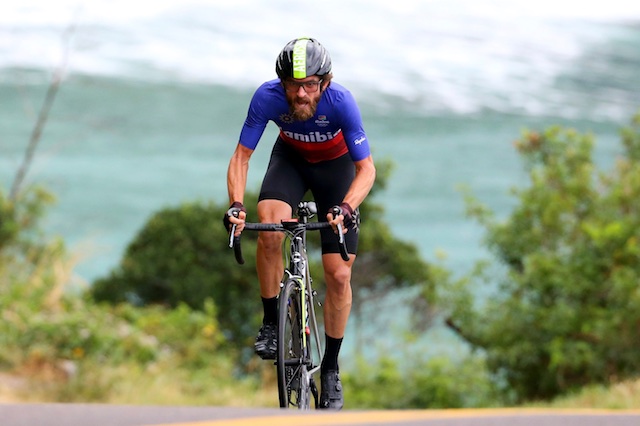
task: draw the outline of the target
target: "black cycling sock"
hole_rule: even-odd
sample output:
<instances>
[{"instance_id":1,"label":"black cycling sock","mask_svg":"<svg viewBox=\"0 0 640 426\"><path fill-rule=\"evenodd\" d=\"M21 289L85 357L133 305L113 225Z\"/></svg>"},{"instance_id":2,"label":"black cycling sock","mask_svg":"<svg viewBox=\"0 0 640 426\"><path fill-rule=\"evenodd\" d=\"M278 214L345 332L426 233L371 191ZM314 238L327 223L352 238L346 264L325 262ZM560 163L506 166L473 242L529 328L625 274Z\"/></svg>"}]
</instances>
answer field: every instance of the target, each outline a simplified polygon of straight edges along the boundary
<instances>
[{"instance_id":1,"label":"black cycling sock","mask_svg":"<svg viewBox=\"0 0 640 426\"><path fill-rule=\"evenodd\" d=\"M278 301L277 297L269 298L269 299L262 297L263 309L264 311L263 324L277 324L278 318L277 320L277 315Z\"/></svg>"},{"instance_id":2,"label":"black cycling sock","mask_svg":"<svg viewBox=\"0 0 640 426\"><path fill-rule=\"evenodd\" d=\"M325 372L331 370L339 371L338 362L338 357L343 339L344 338L333 338L325 334L326 342L325 352L323 358L321 365L321 372Z\"/></svg>"}]
</instances>

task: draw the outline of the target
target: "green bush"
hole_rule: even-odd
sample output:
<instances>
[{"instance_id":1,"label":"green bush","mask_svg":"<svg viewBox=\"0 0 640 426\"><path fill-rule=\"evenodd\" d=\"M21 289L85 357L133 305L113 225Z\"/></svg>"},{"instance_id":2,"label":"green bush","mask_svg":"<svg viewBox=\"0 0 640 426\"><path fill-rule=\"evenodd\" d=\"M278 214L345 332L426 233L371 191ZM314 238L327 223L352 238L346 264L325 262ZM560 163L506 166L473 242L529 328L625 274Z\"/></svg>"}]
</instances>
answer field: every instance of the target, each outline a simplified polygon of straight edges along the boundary
<instances>
[{"instance_id":1,"label":"green bush","mask_svg":"<svg viewBox=\"0 0 640 426\"><path fill-rule=\"evenodd\" d=\"M445 298L452 302L449 323L467 341L486 352L488 366L495 375L506 382L521 400L547 399L591 383L606 383L640 375L640 286L640 115L631 127L623 131L624 154L618 159L611 173L598 172L592 160L593 137L557 127L551 128L542 133L527 132L515 145L527 163L530 181L528 187L514 190L518 203L506 219L498 220L493 212L469 195L467 199L470 214L487 229L486 243L499 262L500 268L478 267L473 275L466 278L467 289L483 280L490 285L485 291L492 295L484 304L472 303L470 298L459 293L466 287L458 282Z\"/></svg>"},{"instance_id":2,"label":"green bush","mask_svg":"<svg viewBox=\"0 0 640 426\"><path fill-rule=\"evenodd\" d=\"M248 233L243 236L243 251L247 265L239 266L228 246L228 236L222 224L222 217L228 207L195 202L181 204L178 208L166 208L154 214L128 246L120 265L105 278L96 281L90 291L95 300L113 303L129 302L139 306L147 306L156 304L174 308L183 303L195 309L203 309L206 300L212 300L216 307L216 318L228 341L240 347L246 346L255 336L262 312L255 266L255 246L256 234ZM254 211L249 207L249 214L256 218Z\"/></svg>"},{"instance_id":3,"label":"green bush","mask_svg":"<svg viewBox=\"0 0 640 426\"><path fill-rule=\"evenodd\" d=\"M14 280L28 281L29 275L34 273L38 268L52 253L59 252L63 247L62 242L58 240L51 241L44 237L39 224L48 206L52 204L54 200L53 196L47 191L39 187L30 187L18 194L15 200L10 200L0 187L0 275L3 279L0 283L0 292L2 283L8 283Z\"/></svg>"},{"instance_id":4,"label":"green bush","mask_svg":"<svg viewBox=\"0 0 640 426\"><path fill-rule=\"evenodd\" d=\"M60 401L103 401L128 380L128 374L137 371L140 376L151 373L156 366L166 366L174 371L206 371L218 380L229 380L233 374L224 358L230 355L223 349L224 339L218 323L214 304L205 297L198 311L179 303L174 310L163 306L137 308L127 303L116 306L98 305L67 288L72 276L73 260L59 238L48 237L41 231L40 222L52 197L44 190L32 188L20 194L16 200L10 201L0 191L0 216L3 239L0 250L0 368L29 380L29 397Z\"/></svg>"},{"instance_id":5,"label":"green bush","mask_svg":"<svg viewBox=\"0 0 640 426\"><path fill-rule=\"evenodd\" d=\"M487 371L483 361L480 357L471 356L455 361L448 357L438 356L425 361L413 360L399 360L388 357L380 359L372 365L361 358L355 369L342 374L345 391L345 399L351 407L375 409L471 408L492 406L498 401L498 391Z\"/></svg>"}]
</instances>

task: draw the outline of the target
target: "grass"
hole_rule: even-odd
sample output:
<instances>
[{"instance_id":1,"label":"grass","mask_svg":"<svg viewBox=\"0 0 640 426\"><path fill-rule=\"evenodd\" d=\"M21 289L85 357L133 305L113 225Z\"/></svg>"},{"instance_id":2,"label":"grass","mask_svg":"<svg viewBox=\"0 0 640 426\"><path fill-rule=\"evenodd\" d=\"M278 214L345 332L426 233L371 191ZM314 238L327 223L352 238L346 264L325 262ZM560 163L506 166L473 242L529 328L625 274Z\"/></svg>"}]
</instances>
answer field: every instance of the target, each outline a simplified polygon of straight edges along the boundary
<instances>
[{"instance_id":1,"label":"grass","mask_svg":"<svg viewBox=\"0 0 640 426\"><path fill-rule=\"evenodd\" d=\"M101 369L97 366L85 365L82 372L64 373L49 366L39 366L37 371L24 371L12 373L0 373L0 403L73 402L97 402L109 404L142 405L217 406L240 407L277 407L275 372L271 365L256 362L257 374L253 378L235 379L226 375L218 377L219 366L197 371L173 368L159 363L143 369L138 365L123 365L117 368ZM525 403L524 408L579 409L622 409L635 410L640 409L640 379L621 382L608 387L602 386L590 386L576 393L560 397L550 402Z\"/></svg>"},{"instance_id":2,"label":"grass","mask_svg":"<svg viewBox=\"0 0 640 426\"><path fill-rule=\"evenodd\" d=\"M116 368L103 368L86 365L79 371L69 374L50 367L41 366L37 372L26 372L0 373L0 403L83 402L128 405L226 406L232 407L277 407L275 380L275 373L265 369L261 377L234 379L217 373L217 366L197 371L182 369L160 364L143 369L138 365L122 365Z\"/></svg>"},{"instance_id":3,"label":"grass","mask_svg":"<svg viewBox=\"0 0 640 426\"><path fill-rule=\"evenodd\" d=\"M526 404L527 407L540 408L568 408L591 409L640 409L640 379L617 383L608 387L600 385L595 385L587 387L576 393L560 397L551 402Z\"/></svg>"}]
</instances>

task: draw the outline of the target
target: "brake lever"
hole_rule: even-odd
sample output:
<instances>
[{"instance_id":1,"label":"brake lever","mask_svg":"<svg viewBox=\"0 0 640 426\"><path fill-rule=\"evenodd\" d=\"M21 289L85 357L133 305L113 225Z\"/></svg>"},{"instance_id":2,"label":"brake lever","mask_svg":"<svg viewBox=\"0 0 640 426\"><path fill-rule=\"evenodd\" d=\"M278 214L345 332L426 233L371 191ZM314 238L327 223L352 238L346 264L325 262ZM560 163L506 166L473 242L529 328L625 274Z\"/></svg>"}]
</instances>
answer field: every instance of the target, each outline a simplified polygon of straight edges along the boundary
<instances>
[{"instance_id":1,"label":"brake lever","mask_svg":"<svg viewBox=\"0 0 640 426\"><path fill-rule=\"evenodd\" d=\"M341 225L340 223L336 225L337 227L339 239L339 243L342 244L344 244L344 236L342 223Z\"/></svg>"},{"instance_id":2,"label":"brake lever","mask_svg":"<svg viewBox=\"0 0 640 426\"><path fill-rule=\"evenodd\" d=\"M349 255L346 248L345 237L344 238L343 227L339 222L336 226L338 233L339 242L340 248L340 252L341 256L344 261L349 261ZM332 213L334 218L343 213L340 207L337 206L332 209Z\"/></svg>"},{"instance_id":3,"label":"brake lever","mask_svg":"<svg viewBox=\"0 0 640 426\"><path fill-rule=\"evenodd\" d=\"M234 246L234 240L235 232L237 225L238 224L232 224L232 225L229 236L229 248L233 248Z\"/></svg>"}]
</instances>

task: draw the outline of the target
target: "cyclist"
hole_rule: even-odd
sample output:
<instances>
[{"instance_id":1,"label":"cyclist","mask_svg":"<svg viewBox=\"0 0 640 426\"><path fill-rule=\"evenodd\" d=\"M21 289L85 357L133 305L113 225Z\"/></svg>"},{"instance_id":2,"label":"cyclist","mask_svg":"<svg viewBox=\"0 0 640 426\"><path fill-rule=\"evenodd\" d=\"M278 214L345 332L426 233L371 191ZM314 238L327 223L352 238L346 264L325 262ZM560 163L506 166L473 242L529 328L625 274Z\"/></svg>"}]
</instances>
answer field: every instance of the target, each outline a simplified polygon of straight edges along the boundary
<instances>
[{"instance_id":1,"label":"cyclist","mask_svg":"<svg viewBox=\"0 0 640 426\"><path fill-rule=\"evenodd\" d=\"M230 208L224 218L225 227L235 222L237 236L242 232L246 211L243 205L249 161L269 121L274 122L280 129L259 194L258 210L259 222L277 223L292 216L293 208L298 205L307 190L311 191L320 211L329 212L319 220L331 221L335 233L337 225L342 222L351 259L346 263L340 256L337 239L330 229L321 231L322 259L327 289L324 307L325 351L321 365L321 408L339 409L343 407L342 387L339 375L338 357L352 304L351 273L358 242L359 206L368 194L374 182L376 171L358 107L351 93L344 87L332 81L331 59L326 49L314 38L298 38L287 43L276 59L277 78L263 83L253 95L237 146L230 160L227 178ZM282 233L261 232L258 237L257 269L264 312L264 318L255 343L255 351L262 359L275 359L277 347L277 297L284 267L282 257ZM334 206L339 206L341 213L335 219L330 212Z\"/></svg>"}]
</instances>

